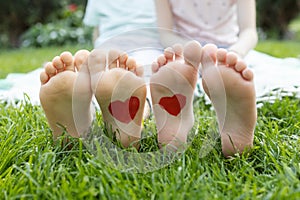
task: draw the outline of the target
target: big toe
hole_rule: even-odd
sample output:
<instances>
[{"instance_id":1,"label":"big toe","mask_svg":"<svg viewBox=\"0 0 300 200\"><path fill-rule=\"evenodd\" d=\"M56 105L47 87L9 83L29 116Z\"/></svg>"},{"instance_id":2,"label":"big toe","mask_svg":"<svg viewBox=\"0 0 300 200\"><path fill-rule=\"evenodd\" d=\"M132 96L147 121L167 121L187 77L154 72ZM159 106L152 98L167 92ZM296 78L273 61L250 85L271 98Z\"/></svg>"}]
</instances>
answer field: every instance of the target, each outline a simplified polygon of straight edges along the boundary
<instances>
[{"instance_id":1,"label":"big toe","mask_svg":"<svg viewBox=\"0 0 300 200\"><path fill-rule=\"evenodd\" d=\"M79 71L84 63L86 63L89 55L91 53L87 50L80 50L76 52L74 56L74 64L77 70Z\"/></svg>"},{"instance_id":2,"label":"big toe","mask_svg":"<svg viewBox=\"0 0 300 200\"><path fill-rule=\"evenodd\" d=\"M212 44L209 44L205 45L202 49L202 56L201 61L203 69L204 68L208 65L215 64L217 59L217 51L218 49L216 45Z\"/></svg>"},{"instance_id":3,"label":"big toe","mask_svg":"<svg viewBox=\"0 0 300 200\"><path fill-rule=\"evenodd\" d=\"M65 70L69 70L72 71L76 70L74 68L73 62L74 60L72 54L69 52L63 52L62 54L61 52L60 58L62 62L63 62L65 66Z\"/></svg>"},{"instance_id":4,"label":"big toe","mask_svg":"<svg viewBox=\"0 0 300 200\"><path fill-rule=\"evenodd\" d=\"M202 54L202 50L201 44L195 41L191 41L187 43L184 48L183 53L185 60L185 62L195 67L196 68L198 68L201 60Z\"/></svg>"}]
</instances>

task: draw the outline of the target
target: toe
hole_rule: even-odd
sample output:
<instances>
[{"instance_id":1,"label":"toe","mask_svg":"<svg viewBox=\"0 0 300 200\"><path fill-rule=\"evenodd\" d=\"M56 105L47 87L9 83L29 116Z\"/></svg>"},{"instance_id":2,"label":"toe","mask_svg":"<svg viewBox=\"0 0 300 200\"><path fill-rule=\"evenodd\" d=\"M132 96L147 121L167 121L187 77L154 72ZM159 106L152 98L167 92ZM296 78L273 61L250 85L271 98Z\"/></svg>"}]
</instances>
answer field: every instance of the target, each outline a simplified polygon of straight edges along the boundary
<instances>
[{"instance_id":1,"label":"toe","mask_svg":"<svg viewBox=\"0 0 300 200\"><path fill-rule=\"evenodd\" d=\"M95 93L98 87L98 82L100 81L101 77L101 76L106 69L106 54L104 51L97 49L96 49L92 51L88 57L88 68L91 84L92 91ZM84 67L83 69L85 69Z\"/></svg>"},{"instance_id":2,"label":"toe","mask_svg":"<svg viewBox=\"0 0 300 200\"><path fill-rule=\"evenodd\" d=\"M126 67L126 63L128 58L128 54L126 53L122 53L119 57L119 67L125 69Z\"/></svg>"},{"instance_id":3,"label":"toe","mask_svg":"<svg viewBox=\"0 0 300 200\"><path fill-rule=\"evenodd\" d=\"M224 49L221 48L217 50L217 61L218 65L225 65L226 63L227 51L228 50Z\"/></svg>"},{"instance_id":4,"label":"toe","mask_svg":"<svg viewBox=\"0 0 300 200\"><path fill-rule=\"evenodd\" d=\"M74 64L77 70L78 71L79 71L82 65L87 62L88 57L90 52L87 50L80 50L76 52L74 56Z\"/></svg>"},{"instance_id":5,"label":"toe","mask_svg":"<svg viewBox=\"0 0 300 200\"><path fill-rule=\"evenodd\" d=\"M101 71L105 71L106 67L106 56L105 52L104 52L100 50L96 49L91 52L88 58L88 67L91 75L92 75Z\"/></svg>"},{"instance_id":6,"label":"toe","mask_svg":"<svg viewBox=\"0 0 300 200\"><path fill-rule=\"evenodd\" d=\"M128 58L126 62L126 69L127 67L128 71L135 72L136 67L137 67L135 59L131 58Z\"/></svg>"},{"instance_id":7,"label":"toe","mask_svg":"<svg viewBox=\"0 0 300 200\"><path fill-rule=\"evenodd\" d=\"M167 62L167 60L165 56L163 55L162 55L158 57L157 61L158 67L160 67L166 64Z\"/></svg>"},{"instance_id":8,"label":"toe","mask_svg":"<svg viewBox=\"0 0 300 200\"><path fill-rule=\"evenodd\" d=\"M65 67L63 62L62 61L60 56L55 56L52 60L52 61L53 66L57 69L57 72L61 72L65 70L64 69Z\"/></svg>"},{"instance_id":9,"label":"toe","mask_svg":"<svg viewBox=\"0 0 300 200\"><path fill-rule=\"evenodd\" d=\"M191 65L196 68L198 68L201 60L202 55L202 48L199 42L193 41L189 41L184 47L183 53L186 64L187 63Z\"/></svg>"},{"instance_id":10,"label":"toe","mask_svg":"<svg viewBox=\"0 0 300 200\"><path fill-rule=\"evenodd\" d=\"M48 82L49 78L48 74L44 71L40 74L40 80L42 85Z\"/></svg>"},{"instance_id":11,"label":"toe","mask_svg":"<svg viewBox=\"0 0 300 200\"><path fill-rule=\"evenodd\" d=\"M46 63L45 68L45 72L48 76L50 78L55 75L56 75L57 70L53 65L51 62L47 62L49 63Z\"/></svg>"},{"instance_id":12,"label":"toe","mask_svg":"<svg viewBox=\"0 0 300 200\"><path fill-rule=\"evenodd\" d=\"M202 57L201 61L203 65L204 68L207 65L215 64L216 62L216 58L217 46L213 44L209 44L205 45L202 49Z\"/></svg>"},{"instance_id":13,"label":"toe","mask_svg":"<svg viewBox=\"0 0 300 200\"><path fill-rule=\"evenodd\" d=\"M164 50L164 55L168 63L169 62L170 62L174 61L174 57L175 53L173 49L170 47L169 47Z\"/></svg>"},{"instance_id":14,"label":"toe","mask_svg":"<svg viewBox=\"0 0 300 200\"><path fill-rule=\"evenodd\" d=\"M108 57L108 63L109 69L116 68L118 67L118 59L120 54L119 51L115 50L111 50L110 52L109 50Z\"/></svg>"},{"instance_id":15,"label":"toe","mask_svg":"<svg viewBox=\"0 0 300 200\"><path fill-rule=\"evenodd\" d=\"M236 66L235 64L235 69L237 72L241 72L247 68L247 66L245 62L241 61L237 61Z\"/></svg>"},{"instance_id":16,"label":"toe","mask_svg":"<svg viewBox=\"0 0 300 200\"><path fill-rule=\"evenodd\" d=\"M151 66L152 72L153 73L154 73L158 72L159 66L160 65L156 62L153 62Z\"/></svg>"},{"instance_id":17,"label":"toe","mask_svg":"<svg viewBox=\"0 0 300 200\"><path fill-rule=\"evenodd\" d=\"M63 52L60 56L62 62L63 62L65 70L75 71L74 65L73 61L74 63L74 59L71 53L69 52Z\"/></svg>"},{"instance_id":18,"label":"toe","mask_svg":"<svg viewBox=\"0 0 300 200\"><path fill-rule=\"evenodd\" d=\"M238 58L236 54L232 52L228 52L226 58L226 64L230 67L234 67L236 64L238 60Z\"/></svg>"},{"instance_id":19,"label":"toe","mask_svg":"<svg viewBox=\"0 0 300 200\"><path fill-rule=\"evenodd\" d=\"M175 54L175 60L181 60L183 57L183 46L180 44L174 44L176 45L172 45L174 46L172 47Z\"/></svg>"},{"instance_id":20,"label":"toe","mask_svg":"<svg viewBox=\"0 0 300 200\"><path fill-rule=\"evenodd\" d=\"M242 74L243 78L249 81L252 81L254 76L252 71L248 68L246 68L246 69L242 71Z\"/></svg>"}]
</instances>

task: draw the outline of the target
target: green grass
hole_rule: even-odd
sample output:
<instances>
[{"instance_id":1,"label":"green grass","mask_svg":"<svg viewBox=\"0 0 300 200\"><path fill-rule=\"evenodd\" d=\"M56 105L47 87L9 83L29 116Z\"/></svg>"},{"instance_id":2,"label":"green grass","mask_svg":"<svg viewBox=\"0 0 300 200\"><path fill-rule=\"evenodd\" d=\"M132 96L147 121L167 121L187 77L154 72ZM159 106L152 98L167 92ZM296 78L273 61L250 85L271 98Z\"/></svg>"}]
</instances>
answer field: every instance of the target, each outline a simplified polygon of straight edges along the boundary
<instances>
[{"instance_id":1,"label":"green grass","mask_svg":"<svg viewBox=\"0 0 300 200\"><path fill-rule=\"evenodd\" d=\"M195 113L197 121L195 126L197 133L187 151L171 164L160 169L145 173L141 173L125 172L120 165L114 167L103 154L93 154L87 150L80 140L71 140L72 148L66 148L53 144L51 133L41 108L30 104L23 101L19 109L0 103L0 199L177 199L300 199L300 107L299 99L286 97L271 103L265 103L258 111L258 118L254 141L254 147L251 153L229 159L223 158L219 139L209 148L205 147L214 114L209 106L204 104L203 98L195 102ZM151 138L143 146L143 152L154 149L156 144L155 139ZM153 132L154 122L150 120L145 122L147 126L145 131ZM203 154L204 146L207 154ZM131 166L138 165L138 161ZM105 149L102 145L100 148Z\"/></svg>"},{"instance_id":2,"label":"green grass","mask_svg":"<svg viewBox=\"0 0 300 200\"><path fill-rule=\"evenodd\" d=\"M61 47L57 47L41 48L35 49L37 48L27 48L11 50L0 49L0 58L1 62L0 73L0 79L6 77L10 73L26 73L31 71L37 68L42 67L45 62L51 61L54 56L58 55L64 51L69 51L73 53L82 48L87 48L91 51L91 47L74 46L65 46Z\"/></svg>"},{"instance_id":3,"label":"green grass","mask_svg":"<svg viewBox=\"0 0 300 200\"><path fill-rule=\"evenodd\" d=\"M293 33L294 33L294 39L292 40L277 41L275 40L265 40L259 41L258 45L256 46L256 50L263 52L276 57L282 58L289 57L293 57L300 58L300 14L299 17L295 19L291 22L289 26L289 30Z\"/></svg>"},{"instance_id":4,"label":"green grass","mask_svg":"<svg viewBox=\"0 0 300 200\"><path fill-rule=\"evenodd\" d=\"M265 41L260 41L258 44L255 49L258 51L265 53L266 53L275 57L283 58L288 57L296 57L300 58L300 41L281 41L271 40L267 40Z\"/></svg>"}]
</instances>

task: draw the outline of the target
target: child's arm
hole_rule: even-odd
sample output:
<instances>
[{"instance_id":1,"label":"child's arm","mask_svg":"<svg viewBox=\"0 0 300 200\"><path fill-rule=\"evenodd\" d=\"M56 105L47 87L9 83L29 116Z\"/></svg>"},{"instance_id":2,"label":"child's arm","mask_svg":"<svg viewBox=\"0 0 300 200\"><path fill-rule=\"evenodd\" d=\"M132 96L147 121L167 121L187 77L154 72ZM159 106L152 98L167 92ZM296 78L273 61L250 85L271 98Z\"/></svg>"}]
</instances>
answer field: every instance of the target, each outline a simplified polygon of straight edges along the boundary
<instances>
[{"instance_id":1,"label":"child's arm","mask_svg":"<svg viewBox=\"0 0 300 200\"><path fill-rule=\"evenodd\" d=\"M239 37L238 41L228 49L237 53L242 57L243 57L252 49L256 46L258 39L256 28L256 9L255 0L238 0L238 6L237 10L238 14L238 22L240 30Z\"/></svg>"},{"instance_id":2,"label":"child's arm","mask_svg":"<svg viewBox=\"0 0 300 200\"><path fill-rule=\"evenodd\" d=\"M168 0L155 0L157 19L157 24L160 29L159 30L160 38L161 42L164 47L169 47L177 43L185 45L184 44L189 41L187 38L182 37L174 32L174 24L172 12Z\"/></svg>"}]
</instances>

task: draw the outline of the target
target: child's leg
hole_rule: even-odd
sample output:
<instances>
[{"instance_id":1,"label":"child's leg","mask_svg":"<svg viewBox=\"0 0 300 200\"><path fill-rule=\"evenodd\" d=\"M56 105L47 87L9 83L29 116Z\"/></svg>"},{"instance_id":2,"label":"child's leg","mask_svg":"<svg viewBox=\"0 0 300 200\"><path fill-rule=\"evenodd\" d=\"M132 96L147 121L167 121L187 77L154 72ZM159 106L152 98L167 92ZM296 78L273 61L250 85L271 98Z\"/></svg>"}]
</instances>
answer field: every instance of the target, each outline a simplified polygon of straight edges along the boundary
<instances>
[{"instance_id":1,"label":"child's leg","mask_svg":"<svg viewBox=\"0 0 300 200\"><path fill-rule=\"evenodd\" d=\"M217 49L217 47L213 45L207 45L203 47L202 58L202 73L203 87L210 98L215 109L217 115L222 144L222 149L225 156L229 156L238 153L242 153L245 149L253 146L253 140L257 114L256 111L256 103L255 90L253 80L253 73L249 70L244 62L238 60L238 56L232 52L228 52L224 49Z\"/></svg>"},{"instance_id":2,"label":"child's leg","mask_svg":"<svg viewBox=\"0 0 300 200\"><path fill-rule=\"evenodd\" d=\"M53 132L53 138L55 139L62 134L64 127L69 134L74 137L78 137L82 134L87 133L92 120L92 114L90 108L91 104L92 92L91 92L89 76L79 76L77 70L86 71L87 67L84 63L86 62L89 52L85 50L82 50L77 52L74 58L69 52L65 52L60 55L55 57L52 61L46 64L45 69L40 76L41 81L40 96L41 104L45 112L49 125ZM74 116L78 116L78 112L81 116L77 118L75 123ZM80 102L80 107L78 107L76 102ZM76 86L81 82L79 87Z\"/></svg>"},{"instance_id":3,"label":"child's leg","mask_svg":"<svg viewBox=\"0 0 300 200\"><path fill-rule=\"evenodd\" d=\"M194 123L193 107L192 106L194 90L198 76L198 69L201 58L201 47L199 43L193 41L187 44L184 48L183 52L179 45L172 48L167 48L163 56L159 57L157 61L152 65L153 74L150 81L150 86L153 105L153 109L156 121L158 136L158 140L160 147L165 146L169 149L177 149L184 146L187 140L187 136ZM182 58L182 52L184 56L184 61Z\"/></svg>"},{"instance_id":4,"label":"child's leg","mask_svg":"<svg viewBox=\"0 0 300 200\"><path fill-rule=\"evenodd\" d=\"M100 106L102 113L104 122L116 132L116 137L121 143L125 147L132 145L138 148L139 144L137 142L141 136L142 119L146 96L146 85L144 81L141 77L143 72L139 66L138 68L134 60L130 58L125 53L121 54L116 51L109 51L108 61L106 61L106 54L100 50L94 50L90 55L88 62L91 79L92 89ZM109 69L106 69L107 62Z\"/></svg>"}]
</instances>

